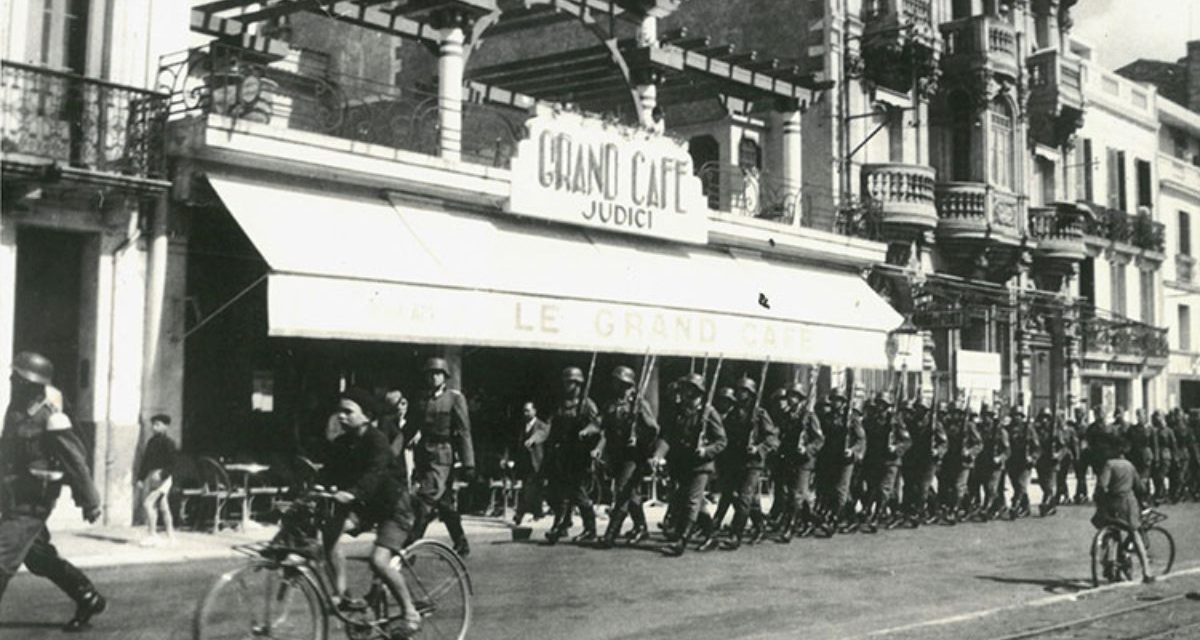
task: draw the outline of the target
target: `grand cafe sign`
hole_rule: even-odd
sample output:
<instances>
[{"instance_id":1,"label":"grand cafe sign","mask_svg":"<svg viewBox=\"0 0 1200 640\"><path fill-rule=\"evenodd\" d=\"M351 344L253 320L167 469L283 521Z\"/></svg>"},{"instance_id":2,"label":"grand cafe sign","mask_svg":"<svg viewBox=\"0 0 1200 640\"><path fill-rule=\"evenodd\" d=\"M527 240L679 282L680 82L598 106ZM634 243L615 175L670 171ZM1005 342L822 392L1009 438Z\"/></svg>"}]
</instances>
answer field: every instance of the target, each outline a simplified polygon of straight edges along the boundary
<instances>
[{"instance_id":1,"label":"grand cafe sign","mask_svg":"<svg viewBox=\"0 0 1200 640\"><path fill-rule=\"evenodd\" d=\"M535 117L526 123L530 136L519 143L512 165L512 189L508 210L516 214L606 230L700 244L707 243L707 204L685 143L644 129L614 124L600 119L542 106Z\"/></svg>"}]
</instances>

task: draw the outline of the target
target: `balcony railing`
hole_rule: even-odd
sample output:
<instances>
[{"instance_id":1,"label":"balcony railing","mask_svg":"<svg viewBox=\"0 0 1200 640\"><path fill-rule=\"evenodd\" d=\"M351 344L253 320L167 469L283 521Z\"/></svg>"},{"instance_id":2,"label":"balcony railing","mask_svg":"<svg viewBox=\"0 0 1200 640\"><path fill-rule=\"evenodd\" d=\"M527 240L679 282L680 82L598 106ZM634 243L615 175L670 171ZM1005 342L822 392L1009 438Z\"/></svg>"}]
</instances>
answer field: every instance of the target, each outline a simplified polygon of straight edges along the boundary
<instances>
[{"instance_id":1,"label":"balcony railing","mask_svg":"<svg viewBox=\"0 0 1200 640\"><path fill-rule=\"evenodd\" d=\"M1039 52L1030 56L1027 61L1031 94L1030 99L1031 105L1036 107L1065 105L1080 111L1083 107L1083 97L1081 64L1078 60L1064 56L1057 50L1052 49Z\"/></svg>"},{"instance_id":2,"label":"balcony railing","mask_svg":"<svg viewBox=\"0 0 1200 640\"><path fill-rule=\"evenodd\" d=\"M945 237L966 239L974 238L994 237L998 234L1016 239L1020 231L1018 220L1019 205L1015 195L995 189L984 183L962 182L948 182L936 184L936 202L938 217L938 233Z\"/></svg>"},{"instance_id":3,"label":"balcony railing","mask_svg":"<svg viewBox=\"0 0 1200 640\"><path fill-rule=\"evenodd\" d=\"M1181 187L1200 192L1200 164L1193 163L1200 163L1200 155L1196 156L1191 163L1167 154L1159 153L1160 176L1162 180L1173 182Z\"/></svg>"},{"instance_id":4,"label":"balcony railing","mask_svg":"<svg viewBox=\"0 0 1200 640\"><path fill-rule=\"evenodd\" d=\"M864 165L861 170L861 193L863 200L880 211L883 224L932 230L938 225L938 215L935 200L935 170L929 166L889 163Z\"/></svg>"},{"instance_id":5,"label":"balcony railing","mask_svg":"<svg viewBox=\"0 0 1200 640\"><path fill-rule=\"evenodd\" d=\"M794 224L798 216L802 216L802 192L798 185L792 184L769 172L758 169L748 169L711 162L702 166L698 173L710 209L742 216L771 220L787 224Z\"/></svg>"},{"instance_id":6,"label":"balcony railing","mask_svg":"<svg viewBox=\"0 0 1200 640\"><path fill-rule=\"evenodd\" d=\"M868 0L865 12L867 24L867 31L883 28L894 28L910 26L920 29L929 29L932 21L931 4L930 0Z\"/></svg>"},{"instance_id":7,"label":"balcony railing","mask_svg":"<svg viewBox=\"0 0 1200 640\"><path fill-rule=\"evenodd\" d=\"M1035 207L1029 209L1029 236L1036 241L1036 251L1039 256L1046 259L1076 262L1083 260L1086 256L1083 225L1084 214L1076 210L1072 204L1063 204L1056 207Z\"/></svg>"},{"instance_id":8,"label":"balcony railing","mask_svg":"<svg viewBox=\"0 0 1200 640\"><path fill-rule=\"evenodd\" d=\"M984 15L961 19L942 24L941 29L946 48L946 61L958 64L966 63L972 66L983 66L1015 77L1017 73L1016 35L1012 26L999 18Z\"/></svg>"},{"instance_id":9,"label":"balcony railing","mask_svg":"<svg viewBox=\"0 0 1200 640\"><path fill-rule=\"evenodd\" d=\"M88 170L146 178L158 178L164 176L163 149L168 96L162 94L63 72L4 60L0 65L3 90L0 107L3 114L1 138L4 157L26 156L32 159L49 160Z\"/></svg>"},{"instance_id":10,"label":"balcony railing","mask_svg":"<svg viewBox=\"0 0 1200 640\"><path fill-rule=\"evenodd\" d=\"M1162 253L1165 248L1165 227L1162 223L1154 221L1148 213L1131 214L1092 203L1089 207L1094 215L1085 223L1084 232L1086 236L1111 242L1129 244L1140 249Z\"/></svg>"},{"instance_id":11,"label":"balcony railing","mask_svg":"<svg viewBox=\"0 0 1200 640\"><path fill-rule=\"evenodd\" d=\"M1126 356L1145 358L1166 358L1169 354L1169 346L1166 328L1159 327L1121 317L1110 316L1088 306L1082 306L1080 310L1080 336L1084 354Z\"/></svg>"},{"instance_id":12,"label":"balcony railing","mask_svg":"<svg viewBox=\"0 0 1200 640\"><path fill-rule=\"evenodd\" d=\"M432 155L439 153L439 122L438 101L435 89L415 86L400 86L332 72L324 55L301 50L280 61L267 63L244 49L214 44L165 58L160 71L160 81L171 96L171 117L189 114L219 114L235 119ZM462 158L466 161L500 167L509 167L518 141L525 137L524 122L529 115L522 110L467 100L463 106Z\"/></svg>"}]
</instances>

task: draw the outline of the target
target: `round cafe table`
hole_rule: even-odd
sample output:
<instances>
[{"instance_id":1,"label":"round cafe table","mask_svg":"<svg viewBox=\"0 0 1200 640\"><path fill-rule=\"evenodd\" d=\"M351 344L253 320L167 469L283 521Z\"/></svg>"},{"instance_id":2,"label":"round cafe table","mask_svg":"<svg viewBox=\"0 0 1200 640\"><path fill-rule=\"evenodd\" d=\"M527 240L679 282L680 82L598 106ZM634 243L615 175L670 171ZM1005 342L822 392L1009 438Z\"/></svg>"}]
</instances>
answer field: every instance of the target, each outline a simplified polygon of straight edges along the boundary
<instances>
[{"instance_id":1,"label":"round cafe table","mask_svg":"<svg viewBox=\"0 0 1200 640\"><path fill-rule=\"evenodd\" d=\"M251 495L249 486L251 477L261 473L270 469L270 466L257 463L231 463L223 465L226 471L233 473L241 473L243 478L242 514L241 531L246 532L253 524L250 518L250 507Z\"/></svg>"}]
</instances>

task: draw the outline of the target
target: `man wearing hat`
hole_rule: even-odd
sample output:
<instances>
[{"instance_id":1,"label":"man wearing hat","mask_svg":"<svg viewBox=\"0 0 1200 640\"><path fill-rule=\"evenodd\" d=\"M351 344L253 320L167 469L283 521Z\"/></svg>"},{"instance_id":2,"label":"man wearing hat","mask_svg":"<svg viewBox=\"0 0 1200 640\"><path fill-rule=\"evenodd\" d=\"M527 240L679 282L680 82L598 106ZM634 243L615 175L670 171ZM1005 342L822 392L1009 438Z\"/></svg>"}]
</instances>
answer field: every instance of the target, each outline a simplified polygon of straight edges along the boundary
<instances>
[{"instance_id":1,"label":"man wearing hat","mask_svg":"<svg viewBox=\"0 0 1200 640\"><path fill-rule=\"evenodd\" d=\"M727 439L721 419L713 407L705 403L705 380L700 374L690 374L680 379L673 392L674 410L663 425L651 463L657 468L665 463L674 484L671 500L677 526L675 541L661 550L668 556L681 556L685 551L688 532L696 522L702 505L709 477L714 471L714 459L726 447Z\"/></svg>"},{"instance_id":2,"label":"man wearing hat","mask_svg":"<svg viewBox=\"0 0 1200 640\"><path fill-rule=\"evenodd\" d=\"M610 513L608 527L600 544L601 548L613 547L627 513L632 519L634 526L627 538L632 545L643 541L649 536L640 490L641 480L649 471L649 460L658 437L659 426L649 403L638 396L637 381L634 369L626 366L618 366L612 371L613 399L605 408L601 417L602 434L597 449L605 452L605 457L615 479L613 507Z\"/></svg>"},{"instance_id":3,"label":"man wearing hat","mask_svg":"<svg viewBox=\"0 0 1200 640\"><path fill-rule=\"evenodd\" d=\"M968 482L982 447L982 440L978 430L978 418L973 411L965 411L956 405L951 411L951 428L947 428L947 454L943 467L945 472L942 477L945 485L943 492L943 505L946 511L945 516L952 521L956 521L959 509L966 509L969 503Z\"/></svg>"},{"instance_id":4,"label":"man wearing hat","mask_svg":"<svg viewBox=\"0 0 1200 640\"><path fill-rule=\"evenodd\" d=\"M773 480L774 494L770 511L767 518L769 530L777 532L781 530L783 516L792 503L792 497L789 492L789 483L780 481L785 477L781 462L782 458L781 449L777 448L767 456L766 473ZM772 391L765 406L775 425L782 431L790 410L786 387L780 387Z\"/></svg>"},{"instance_id":5,"label":"man wearing hat","mask_svg":"<svg viewBox=\"0 0 1200 640\"><path fill-rule=\"evenodd\" d=\"M982 448L977 459L975 476L983 494L981 513L980 517L986 520L1000 515L1005 507L1004 484L1004 472L1010 453L1010 442L1007 428L1012 419L1006 415L998 422L985 404L981 409L980 432Z\"/></svg>"},{"instance_id":6,"label":"man wearing hat","mask_svg":"<svg viewBox=\"0 0 1200 640\"><path fill-rule=\"evenodd\" d=\"M1010 454L1007 471L1013 490L1010 516L1014 518L1031 514L1028 490L1033 467L1040 456L1041 449L1039 437L1031 423L1027 422L1024 410L1019 406L1012 409L1009 437L1010 441Z\"/></svg>"},{"instance_id":7,"label":"man wearing hat","mask_svg":"<svg viewBox=\"0 0 1200 640\"><path fill-rule=\"evenodd\" d=\"M52 385L53 363L38 353L21 352L15 356L12 366L10 404L6 410L0 442L0 600L9 582L23 562L31 573L48 579L76 602L75 615L63 629L77 632L87 627L91 618L105 610L106 602L89 579L76 567L58 555L45 524L55 505L64 481L71 487L72 496L87 522L94 523L101 516L101 503L89 471L83 446L63 408L62 393Z\"/></svg>"},{"instance_id":8,"label":"man wearing hat","mask_svg":"<svg viewBox=\"0 0 1200 640\"><path fill-rule=\"evenodd\" d=\"M902 460L911 446L911 435L899 414L892 409L892 397L890 393L884 393L877 400L877 422L868 433L867 455L872 457L872 463L864 461L864 465L871 464L875 469L870 476L870 496L868 500L870 522L875 523L885 511L893 507Z\"/></svg>"},{"instance_id":9,"label":"man wearing hat","mask_svg":"<svg viewBox=\"0 0 1200 640\"><path fill-rule=\"evenodd\" d=\"M733 501L734 519L731 528L731 537L722 547L727 550L735 550L740 546L747 519L751 522L753 529L751 536L752 542L760 540L765 531L765 521L761 510L760 491L761 478L765 468L766 456L778 446L778 432L770 417L757 401L758 386L753 379L743 375L735 385L736 403L724 423L728 443L723 454L726 460L727 481L723 481L722 501L728 491L737 498Z\"/></svg>"},{"instance_id":10,"label":"man wearing hat","mask_svg":"<svg viewBox=\"0 0 1200 640\"><path fill-rule=\"evenodd\" d=\"M922 398L918 396L914 400L905 417L912 440L912 445L904 459L902 467L904 498L910 517L919 522L932 495L932 489L940 467L941 461L947 451L947 437L941 419L928 409Z\"/></svg>"},{"instance_id":11,"label":"man wearing hat","mask_svg":"<svg viewBox=\"0 0 1200 640\"><path fill-rule=\"evenodd\" d=\"M578 507L585 530L572 540L577 543L592 542L596 540L596 524L594 507L587 490L592 460L600 456L601 419L598 408L590 398L582 397L582 390L585 380L582 370L569 365L562 372L562 399L550 417L550 431L547 443L547 459L551 468L550 483L550 499L554 508L555 522L546 536L548 543L554 544L569 532L572 508Z\"/></svg>"},{"instance_id":12,"label":"man wearing hat","mask_svg":"<svg viewBox=\"0 0 1200 640\"><path fill-rule=\"evenodd\" d=\"M723 526L726 516L733 505L737 487L731 484L731 480L736 480L729 456L729 446L715 459L716 471L715 482L720 498L710 527L704 533L704 537L698 548L702 551L707 551L717 547L718 543L716 539L717 530ZM712 403L722 421L722 425L727 425L737 404L737 397L733 387L723 386L716 389ZM704 520L702 512L700 520Z\"/></svg>"},{"instance_id":13,"label":"man wearing hat","mask_svg":"<svg viewBox=\"0 0 1200 640\"><path fill-rule=\"evenodd\" d=\"M789 543L793 535L802 535L810 532L815 523L812 481L818 457L825 443L825 439L819 420L807 403L807 391L802 383L795 383L786 391L789 410L781 425L780 434L780 475L776 478L777 484L787 486L786 495L790 496L791 502L786 505L779 542Z\"/></svg>"},{"instance_id":14,"label":"man wearing hat","mask_svg":"<svg viewBox=\"0 0 1200 640\"><path fill-rule=\"evenodd\" d=\"M447 387L448 365L443 358L434 357L427 360L423 369L427 392L417 399L414 417L405 427L405 442L411 442L416 434L420 433L420 441L415 445L414 472L416 489L415 516L412 539L420 539L435 513L441 519L452 539L455 551L462 556L468 555L470 550L450 488L452 471L456 457L460 461L464 478L470 478L474 474L475 460L468 406L465 397L458 391Z\"/></svg>"}]
</instances>

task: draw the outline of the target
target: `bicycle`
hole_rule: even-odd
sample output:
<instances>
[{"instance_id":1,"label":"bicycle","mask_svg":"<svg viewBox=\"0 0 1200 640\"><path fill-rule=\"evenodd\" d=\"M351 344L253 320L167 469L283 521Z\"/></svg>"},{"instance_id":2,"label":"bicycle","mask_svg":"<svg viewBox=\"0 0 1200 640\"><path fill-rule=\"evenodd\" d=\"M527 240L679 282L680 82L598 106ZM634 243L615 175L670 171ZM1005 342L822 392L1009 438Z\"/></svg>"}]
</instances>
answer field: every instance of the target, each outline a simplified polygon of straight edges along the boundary
<instances>
[{"instance_id":1,"label":"bicycle","mask_svg":"<svg viewBox=\"0 0 1200 640\"><path fill-rule=\"evenodd\" d=\"M383 580L366 567L368 558L347 557L367 570L357 572L360 581L350 581L354 586L368 585L362 600L338 600L332 566L317 536L333 512L333 493L316 490L305 493L284 510L279 534L270 542L234 546L235 550L250 557L248 564L219 576L197 606L193 626L193 639L258 638L325 640L330 637L330 620L351 640L388 640L404 636L398 629L404 621L403 609ZM471 622L473 588L466 566L450 547L438 541L421 538L392 559L401 570L421 617L420 638L465 639Z\"/></svg>"},{"instance_id":2,"label":"bicycle","mask_svg":"<svg viewBox=\"0 0 1200 640\"><path fill-rule=\"evenodd\" d=\"M1130 529L1122 524L1110 523L1098 530L1093 539L1091 549L1093 586L1098 587L1103 582L1118 582L1132 580L1137 553ZM1167 519L1166 515L1151 509L1144 509L1141 515L1141 523L1138 529L1145 543L1147 568L1157 577L1169 573L1174 563L1176 550L1173 538L1167 530L1159 525Z\"/></svg>"}]
</instances>

